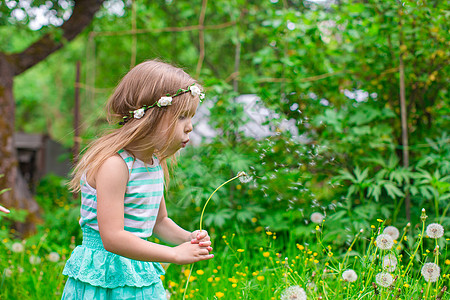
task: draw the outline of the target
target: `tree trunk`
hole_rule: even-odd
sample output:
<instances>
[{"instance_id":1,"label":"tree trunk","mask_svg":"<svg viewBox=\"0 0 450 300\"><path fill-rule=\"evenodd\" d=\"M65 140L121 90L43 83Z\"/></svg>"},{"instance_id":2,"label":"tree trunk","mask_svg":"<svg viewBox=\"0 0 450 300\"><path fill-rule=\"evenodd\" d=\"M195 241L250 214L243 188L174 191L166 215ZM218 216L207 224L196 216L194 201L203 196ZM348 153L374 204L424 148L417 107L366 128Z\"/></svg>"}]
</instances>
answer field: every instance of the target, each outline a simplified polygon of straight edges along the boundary
<instances>
[{"instance_id":1,"label":"tree trunk","mask_svg":"<svg viewBox=\"0 0 450 300\"><path fill-rule=\"evenodd\" d=\"M13 93L13 84L14 76L18 75L40 62L51 54L64 46L65 42L73 40L92 20L95 14L100 8L104 0L76 0L71 17L59 28L63 31L63 40L55 40L51 34L46 34L23 51L19 53L10 54L0 53L0 165L0 174L6 175L0 178L0 190L7 188L12 189L0 196L0 202L7 207L25 209L30 212L26 224L18 224L15 228L24 234L34 230L35 223L39 218L39 206L33 198L29 188L19 170L16 150L14 146L13 136L15 127L15 103Z\"/></svg>"},{"instance_id":2,"label":"tree trunk","mask_svg":"<svg viewBox=\"0 0 450 300\"><path fill-rule=\"evenodd\" d=\"M0 189L11 188L11 190L5 193L0 196L0 202L6 206L28 210L30 214L25 224L16 224L16 229L20 232L29 232L34 230L35 223L39 218L39 206L33 198L26 182L21 174L19 169L16 151L13 139L15 119L15 103L13 95L13 69L6 60L6 56L2 55L0 57L0 113L1 117L0 122L0 174L6 174L0 180Z\"/></svg>"}]
</instances>

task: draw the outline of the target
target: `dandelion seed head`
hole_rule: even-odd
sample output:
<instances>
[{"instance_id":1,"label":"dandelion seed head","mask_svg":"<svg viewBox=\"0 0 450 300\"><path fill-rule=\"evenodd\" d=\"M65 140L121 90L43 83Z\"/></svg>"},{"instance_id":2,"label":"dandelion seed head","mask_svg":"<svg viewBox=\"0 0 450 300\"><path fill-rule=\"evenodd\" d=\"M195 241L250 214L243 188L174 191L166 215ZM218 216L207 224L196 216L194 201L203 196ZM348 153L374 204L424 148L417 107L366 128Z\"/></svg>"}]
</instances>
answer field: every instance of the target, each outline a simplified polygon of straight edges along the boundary
<instances>
[{"instance_id":1,"label":"dandelion seed head","mask_svg":"<svg viewBox=\"0 0 450 300\"><path fill-rule=\"evenodd\" d=\"M434 238L436 239L442 237L444 233L444 229L443 226L437 223L432 223L427 226L426 233L430 238Z\"/></svg>"},{"instance_id":2,"label":"dandelion seed head","mask_svg":"<svg viewBox=\"0 0 450 300\"><path fill-rule=\"evenodd\" d=\"M322 223L323 219L324 221L325 216L318 212L315 212L311 214L310 218L312 222L318 224Z\"/></svg>"},{"instance_id":3,"label":"dandelion seed head","mask_svg":"<svg viewBox=\"0 0 450 300\"><path fill-rule=\"evenodd\" d=\"M253 180L253 177L248 175L244 172L243 171L239 172L237 176L238 176L241 183L247 183Z\"/></svg>"},{"instance_id":4,"label":"dandelion seed head","mask_svg":"<svg viewBox=\"0 0 450 300\"><path fill-rule=\"evenodd\" d=\"M387 287L391 286L393 282L393 278L392 275L386 272L381 272L376 275L376 283L381 286L383 287Z\"/></svg>"},{"instance_id":5,"label":"dandelion seed head","mask_svg":"<svg viewBox=\"0 0 450 300\"><path fill-rule=\"evenodd\" d=\"M6 269L5 267L4 272L5 277L11 277L12 273L13 273L11 269L7 268Z\"/></svg>"},{"instance_id":6,"label":"dandelion seed head","mask_svg":"<svg viewBox=\"0 0 450 300\"><path fill-rule=\"evenodd\" d=\"M384 229L383 234L387 234L391 236L393 240L397 240L398 239L400 234L398 229L394 226L388 226Z\"/></svg>"},{"instance_id":7,"label":"dandelion seed head","mask_svg":"<svg viewBox=\"0 0 450 300\"><path fill-rule=\"evenodd\" d=\"M16 242L12 244L11 249L12 251L16 253L20 253L24 251L24 247L22 243Z\"/></svg>"},{"instance_id":8,"label":"dandelion seed head","mask_svg":"<svg viewBox=\"0 0 450 300\"><path fill-rule=\"evenodd\" d=\"M421 270L421 273L426 281L429 282L436 282L438 279L440 275L440 268L437 264L431 263L425 263Z\"/></svg>"},{"instance_id":9,"label":"dandelion seed head","mask_svg":"<svg viewBox=\"0 0 450 300\"><path fill-rule=\"evenodd\" d=\"M30 264L35 265L37 265L41 263L41 258L39 256L31 255L29 258L29 260Z\"/></svg>"},{"instance_id":10,"label":"dandelion seed head","mask_svg":"<svg viewBox=\"0 0 450 300\"><path fill-rule=\"evenodd\" d=\"M381 234L376 238L377 247L383 250L388 250L392 248L394 243L392 238L390 235L386 234Z\"/></svg>"},{"instance_id":11,"label":"dandelion seed head","mask_svg":"<svg viewBox=\"0 0 450 300\"><path fill-rule=\"evenodd\" d=\"M383 270L385 270L389 272L393 272L396 269L398 261L394 254L389 254L385 256L384 255L382 267L383 265Z\"/></svg>"},{"instance_id":12,"label":"dandelion seed head","mask_svg":"<svg viewBox=\"0 0 450 300\"><path fill-rule=\"evenodd\" d=\"M305 291L299 286L298 285L294 285L287 288L281 293L281 300L305 300L307 299Z\"/></svg>"},{"instance_id":13,"label":"dandelion seed head","mask_svg":"<svg viewBox=\"0 0 450 300\"><path fill-rule=\"evenodd\" d=\"M48 259L49 261L54 262L58 262L60 259L60 255L56 252L51 252L50 254L49 252Z\"/></svg>"},{"instance_id":14,"label":"dandelion seed head","mask_svg":"<svg viewBox=\"0 0 450 300\"><path fill-rule=\"evenodd\" d=\"M351 269L347 269L349 270L345 270L342 274L342 278L346 281L348 282L352 282L356 281L358 276L357 275L355 271Z\"/></svg>"}]
</instances>

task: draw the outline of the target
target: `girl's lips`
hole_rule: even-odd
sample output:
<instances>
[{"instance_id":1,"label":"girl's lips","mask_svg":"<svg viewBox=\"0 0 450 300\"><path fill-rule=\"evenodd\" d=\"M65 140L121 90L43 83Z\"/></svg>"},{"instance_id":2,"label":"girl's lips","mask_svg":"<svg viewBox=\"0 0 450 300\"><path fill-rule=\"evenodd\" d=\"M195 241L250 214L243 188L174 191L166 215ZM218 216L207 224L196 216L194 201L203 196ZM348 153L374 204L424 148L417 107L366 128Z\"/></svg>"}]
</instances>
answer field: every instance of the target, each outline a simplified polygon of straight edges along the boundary
<instances>
[{"instance_id":1,"label":"girl's lips","mask_svg":"<svg viewBox=\"0 0 450 300\"><path fill-rule=\"evenodd\" d=\"M187 141L183 142L182 141L182 146L183 148L186 147L186 146L189 141L189 138Z\"/></svg>"}]
</instances>

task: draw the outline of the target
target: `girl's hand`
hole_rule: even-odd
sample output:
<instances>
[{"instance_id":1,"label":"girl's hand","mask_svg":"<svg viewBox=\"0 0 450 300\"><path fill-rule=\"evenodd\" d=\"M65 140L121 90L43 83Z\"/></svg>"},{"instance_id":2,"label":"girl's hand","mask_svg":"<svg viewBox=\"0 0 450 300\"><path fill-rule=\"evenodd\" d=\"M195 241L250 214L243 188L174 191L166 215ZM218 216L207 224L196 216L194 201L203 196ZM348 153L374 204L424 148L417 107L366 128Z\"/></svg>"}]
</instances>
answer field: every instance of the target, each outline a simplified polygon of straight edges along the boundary
<instances>
[{"instance_id":1,"label":"girl's hand","mask_svg":"<svg viewBox=\"0 0 450 300\"><path fill-rule=\"evenodd\" d=\"M173 249L175 253L174 263L179 264L190 264L198 261L207 260L213 258L215 255L211 254L209 248L213 249L210 246L211 242L209 241L207 242L203 242L195 244L194 243L186 242L175 247ZM205 243L206 246L202 246L201 243Z\"/></svg>"},{"instance_id":2,"label":"girl's hand","mask_svg":"<svg viewBox=\"0 0 450 300\"><path fill-rule=\"evenodd\" d=\"M9 213L10 211L4 207L0 205L0 211L5 213Z\"/></svg>"},{"instance_id":3,"label":"girl's hand","mask_svg":"<svg viewBox=\"0 0 450 300\"><path fill-rule=\"evenodd\" d=\"M207 232L206 230L198 230L191 232L190 238L191 240L191 244L199 244L200 246L207 247L210 253L212 251L212 247L210 247L211 244L210 237Z\"/></svg>"}]
</instances>

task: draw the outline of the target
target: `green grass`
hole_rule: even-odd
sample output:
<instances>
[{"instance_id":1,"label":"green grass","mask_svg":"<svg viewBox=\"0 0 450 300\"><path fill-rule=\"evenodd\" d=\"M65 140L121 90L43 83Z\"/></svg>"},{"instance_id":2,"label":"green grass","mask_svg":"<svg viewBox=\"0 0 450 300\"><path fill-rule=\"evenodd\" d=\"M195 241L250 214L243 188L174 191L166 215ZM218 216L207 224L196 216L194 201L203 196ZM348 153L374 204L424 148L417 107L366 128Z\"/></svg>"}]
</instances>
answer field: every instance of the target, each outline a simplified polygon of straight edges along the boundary
<instances>
[{"instance_id":1,"label":"green grass","mask_svg":"<svg viewBox=\"0 0 450 300\"><path fill-rule=\"evenodd\" d=\"M212 233L215 251L215 258L208 261L195 263L185 297L192 299L280 299L283 291L289 286L298 285L306 291L307 299L450 299L450 292L442 290L449 287L450 259L448 248L449 243L448 234L435 240L424 235L427 224L425 219L417 225L400 229L400 236L391 250L381 250L375 243L377 237L383 230L384 224L382 220L352 237L345 247L327 239L327 229L332 226L326 219L311 232L309 238L300 242L288 234L254 230L240 234L229 232L219 235ZM65 280L61 273L73 245L68 244L59 249L50 249L46 244L46 233L38 237L33 237L23 242L4 238L0 250L0 266L1 270L0 299L60 299ZM181 299L191 267L169 264L163 282L173 300ZM390 287L382 287L376 281L376 275L383 271L382 258L388 254L395 256L398 261L396 268L390 273L394 280ZM440 276L436 282L427 282L421 274L421 268L425 262L434 262L440 266ZM354 270L358 276L355 282L348 282L342 279L342 273L348 269ZM50 261L48 256L51 251L57 251L62 258L57 262ZM22 252L13 252L13 243L21 242L25 246ZM32 264L29 257L33 255L41 257L40 264ZM434 251L439 244L439 252ZM341 232L345 236L345 228Z\"/></svg>"}]
</instances>

